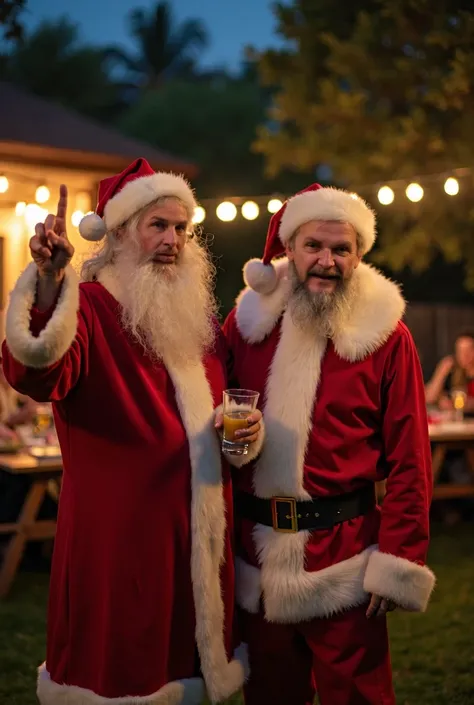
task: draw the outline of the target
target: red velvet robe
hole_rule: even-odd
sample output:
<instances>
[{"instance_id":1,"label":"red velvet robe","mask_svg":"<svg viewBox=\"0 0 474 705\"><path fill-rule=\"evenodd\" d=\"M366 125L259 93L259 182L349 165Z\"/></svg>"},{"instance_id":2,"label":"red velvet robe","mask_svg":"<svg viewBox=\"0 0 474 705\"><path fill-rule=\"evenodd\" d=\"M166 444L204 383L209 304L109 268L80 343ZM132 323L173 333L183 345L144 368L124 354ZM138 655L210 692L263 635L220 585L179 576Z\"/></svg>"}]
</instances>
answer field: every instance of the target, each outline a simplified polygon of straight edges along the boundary
<instances>
[{"instance_id":1,"label":"red velvet robe","mask_svg":"<svg viewBox=\"0 0 474 705\"><path fill-rule=\"evenodd\" d=\"M356 286L351 308L329 342L315 331L307 333L297 327L286 309L290 286L285 275L287 264L286 259L278 263L279 287L267 296L248 289L244 291L223 327L233 356L234 376L240 387L258 390L266 428L264 449L256 463L235 474L234 487L261 497L284 496L305 499L343 494L387 478L387 491L381 510L377 508L365 515L340 524L329 530L284 534L246 520L238 521L236 598L247 611L257 613L262 596L267 620L291 623L330 615L365 602L368 593L377 593L412 611L425 609L435 578L425 564L429 535L429 507L432 490L431 461L422 373L412 337L401 321L405 305L396 285L363 263L355 270Z\"/></svg>"},{"instance_id":2,"label":"red velvet robe","mask_svg":"<svg viewBox=\"0 0 474 705\"><path fill-rule=\"evenodd\" d=\"M13 292L7 318L7 341L3 346L4 369L11 386L39 401L52 401L64 464L64 470L50 588L47 658L39 676L38 695L42 705L55 705L67 698L68 705L94 705L97 697L121 699L120 704L132 702L129 696L144 696L140 703L201 703L205 686L196 666L196 642L207 692L213 701L219 701L242 687L246 657L241 648L231 662L233 646L234 571L231 532L233 523L230 472L222 457L212 420L226 384L224 340L219 332L214 351L188 368L153 363L120 325L120 305L101 283L79 284L70 267L55 310L44 315L33 309L37 268L30 264Z\"/></svg>"}]
</instances>

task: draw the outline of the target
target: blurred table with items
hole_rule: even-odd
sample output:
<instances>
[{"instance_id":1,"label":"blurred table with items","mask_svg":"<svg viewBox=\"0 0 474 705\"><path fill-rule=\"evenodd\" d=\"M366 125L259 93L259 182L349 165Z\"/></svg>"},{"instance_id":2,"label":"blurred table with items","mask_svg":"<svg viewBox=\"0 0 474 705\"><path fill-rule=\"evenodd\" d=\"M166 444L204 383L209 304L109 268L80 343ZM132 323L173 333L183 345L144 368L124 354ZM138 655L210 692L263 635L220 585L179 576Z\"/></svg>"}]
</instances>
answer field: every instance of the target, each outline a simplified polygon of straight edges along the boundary
<instances>
[{"instance_id":1,"label":"blurred table with items","mask_svg":"<svg viewBox=\"0 0 474 705\"><path fill-rule=\"evenodd\" d=\"M474 496L474 417L464 417L462 399L457 405L455 400L455 411L441 411L437 409L428 409L429 433L432 446L432 460L434 487L434 499L449 499ZM450 451L457 451L464 456L464 465L467 471L464 482L439 483L440 478L445 462Z\"/></svg>"},{"instance_id":2,"label":"blurred table with items","mask_svg":"<svg viewBox=\"0 0 474 705\"><path fill-rule=\"evenodd\" d=\"M62 458L54 424L51 406L47 404L39 404L32 424L15 427L15 438L0 439L0 471L2 478L2 519L0 525L0 538L5 537L2 548L3 554L0 565L0 598L5 597L10 589L20 565L28 541L42 541L54 538L56 529L56 518L52 516L45 518L39 518L40 511L47 497L58 500L62 470Z\"/></svg>"}]
</instances>

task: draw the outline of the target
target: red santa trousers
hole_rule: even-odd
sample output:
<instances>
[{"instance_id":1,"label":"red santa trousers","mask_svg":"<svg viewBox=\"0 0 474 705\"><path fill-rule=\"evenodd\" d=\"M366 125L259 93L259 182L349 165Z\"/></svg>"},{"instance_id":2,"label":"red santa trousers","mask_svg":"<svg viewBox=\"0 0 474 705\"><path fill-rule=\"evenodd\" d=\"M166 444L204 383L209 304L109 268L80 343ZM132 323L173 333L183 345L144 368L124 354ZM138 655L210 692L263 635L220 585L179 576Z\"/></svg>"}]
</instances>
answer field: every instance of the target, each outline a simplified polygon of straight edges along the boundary
<instances>
[{"instance_id":1,"label":"red santa trousers","mask_svg":"<svg viewBox=\"0 0 474 705\"><path fill-rule=\"evenodd\" d=\"M241 611L241 623L249 650L250 678L245 687L245 705L313 705L316 689L321 705L395 705L395 698L393 690L386 618L366 617L367 604L329 618L313 620L295 625L270 623L265 620L262 613L256 615Z\"/></svg>"}]
</instances>

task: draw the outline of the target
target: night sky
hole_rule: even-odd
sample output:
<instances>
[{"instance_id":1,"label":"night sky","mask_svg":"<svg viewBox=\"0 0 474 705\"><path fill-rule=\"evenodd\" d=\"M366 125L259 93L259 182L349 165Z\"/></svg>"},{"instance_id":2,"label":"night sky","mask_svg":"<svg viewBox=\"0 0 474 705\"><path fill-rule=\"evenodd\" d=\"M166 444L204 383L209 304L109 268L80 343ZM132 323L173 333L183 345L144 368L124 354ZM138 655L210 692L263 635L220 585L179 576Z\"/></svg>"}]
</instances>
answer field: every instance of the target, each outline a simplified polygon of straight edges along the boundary
<instances>
[{"instance_id":1,"label":"night sky","mask_svg":"<svg viewBox=\"0 0 474 705\"><path fill-rule=\"evenodd\" d=\"M278 45L278 40L274 33L275 20L271 10L271 2L264 0L173 0L172 5L176 19L199 18L205 22L211 37L210 47L203 56L202 65L225 65L234 70L241 59L244 46L250 44L258 48ZM41 20L57 18L65 14L81 25L82 38L92 43L126 45L129 49L133 46L127 34L127 13L134 7L151 7L156 3L152 0L65 0L29 0L28 9L24 14L24 22L28 30L34 28Z\"/></svg>"}]
</instances>

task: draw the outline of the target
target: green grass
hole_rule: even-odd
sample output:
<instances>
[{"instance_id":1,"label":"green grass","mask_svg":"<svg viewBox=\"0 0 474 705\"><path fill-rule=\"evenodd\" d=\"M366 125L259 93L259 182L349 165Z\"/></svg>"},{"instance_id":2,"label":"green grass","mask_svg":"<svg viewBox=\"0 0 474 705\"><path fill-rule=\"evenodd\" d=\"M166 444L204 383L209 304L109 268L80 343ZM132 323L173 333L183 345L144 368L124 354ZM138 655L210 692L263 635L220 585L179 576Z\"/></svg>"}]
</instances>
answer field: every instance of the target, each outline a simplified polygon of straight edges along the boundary
<instances>
[{"instance_id":1,"label":"green grass","mask_svg":"<svg viewBox=\"0 0 474 705\"><path fill-rule=\"evenodd\" d=\"M398 705L474 705L474 524L466 524L455 528L435 527L429 561L438 578L438 584L429 609L425 615L395 613L390 616L390 624L393 666ZM9 598L0 604L0 703L7 705L36 705L35 690L36 667L43 660L45 651L45 615L47 596L48 575L23 573L18 576Z\"/></svg>"}]
</instances>

